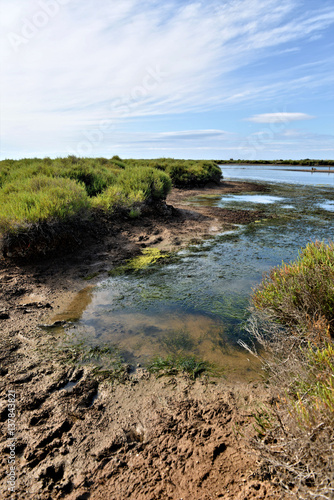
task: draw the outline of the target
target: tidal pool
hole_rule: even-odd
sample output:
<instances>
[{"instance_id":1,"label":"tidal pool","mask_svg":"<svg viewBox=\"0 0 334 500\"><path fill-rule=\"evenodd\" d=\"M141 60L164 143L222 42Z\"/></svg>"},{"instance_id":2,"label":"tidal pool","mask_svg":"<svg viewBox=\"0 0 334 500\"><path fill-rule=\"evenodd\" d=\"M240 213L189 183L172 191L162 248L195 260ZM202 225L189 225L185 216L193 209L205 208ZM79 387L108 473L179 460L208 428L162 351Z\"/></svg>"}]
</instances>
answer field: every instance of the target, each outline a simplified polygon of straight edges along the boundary
<instances>
[{"instance_id":1,"label":"tidal pool","mask_svg":"<svg viewBox=\"0 0 334 500\"><path fill-rule=\"evenodd\" d=\"M323 203L319 204L319 207L325 210L329 211L334 212L334 201L330 201L328 200Z\"/></svg>"},{"instance_id":2,"label":"tidal pool","mask_svg":"<svg viewBox=\"0 0 334 500\"><path fill-rule=\"evenodd\" d=\"M211 196L203 195L191 198L188 201L189 204L195 206L209 206L228 207L233 204L234 205L238 204L238 208L242 208L241 205L250 204L270 204L279 202L284 201L284 198L276 196L272 196L265 194L244 194L235 194L220 196L222 195L217 195Z\"/></svg>"},{"instance_id":3,"label":"tidal pool","mask_svg":"<svg viewBox=\"0 0 334 500\"><path fill-rule=\"evenodd\" d=\"M198 197L198 202L213 206L220 206L227 198L230 208L260 208L265 211L263 219L209 239L180 252L171 259L164 259L148 267L108 278L95 287L81 292L81 299L70 305L60 319L74 319L75 323L67 332L68 338L83 339L91 345L110 344L118 346L125 360L133 364L140 363L146 365L155 355L195 355L224 369L227 378L252 379L259 377L260 368L237 343L238 339L248 339L244 326L248 316L249 298L253 287L258 285L264 273L274 266L295 259L299 250L311 241L332 239L334 232L334 219L331 212L321 207L322 203L334 203L334 193L330 187L300 186L285 184L270 184L270 194L264 195L265 203L259 193L225 197Z\"/></svg>"}]
</instances>

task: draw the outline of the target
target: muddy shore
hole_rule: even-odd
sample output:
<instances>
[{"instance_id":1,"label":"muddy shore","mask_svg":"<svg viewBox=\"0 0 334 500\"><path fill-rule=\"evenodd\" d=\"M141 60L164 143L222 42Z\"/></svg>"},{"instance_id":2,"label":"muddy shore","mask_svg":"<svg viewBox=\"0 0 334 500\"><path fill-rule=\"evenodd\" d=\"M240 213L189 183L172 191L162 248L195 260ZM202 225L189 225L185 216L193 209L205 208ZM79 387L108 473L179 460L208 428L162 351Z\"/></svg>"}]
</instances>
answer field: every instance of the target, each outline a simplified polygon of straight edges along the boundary
<instances>
[{"instance_id":1,"label":"muddy shore","mask_svg":"<svg viewBox=\"0 0 334 500\"><path fill-rule=\"evenodd\" d=\"M274 476L262 468L259 458L250 443L254 433L252 412L263 402L272 398L259 383L232 383L225 379L191 381L185 378L157 379L141 368L128 375L123 383L102 381L93 376L92 368L69 365L57 349L60 334L52 329L40 329L37 325L47 323L71 301L81 289L106 277L108 271L126 259L138 254L146 247L157 247L163 250L173 250L231 228L235 225L261 219L261 212L189 206L185 199L200 194L214 194L259 191L265 189L256 184L243 182L222 182L221 185L187 191L174 189L164 204L136 219L122 219L97 227L95 235L91 235L71 252L26 264L5 259L0 260L0 324L2 334L0 340L1 407L0 470L1 498L45 500L65 498L70 500L99 499L132 500L175 499L204 500L218 498L233 500L285 498L276 489ZM15 392L15 492L8 491L10 444L8 433L8 391Z\"/></svg>"}]
</instances>

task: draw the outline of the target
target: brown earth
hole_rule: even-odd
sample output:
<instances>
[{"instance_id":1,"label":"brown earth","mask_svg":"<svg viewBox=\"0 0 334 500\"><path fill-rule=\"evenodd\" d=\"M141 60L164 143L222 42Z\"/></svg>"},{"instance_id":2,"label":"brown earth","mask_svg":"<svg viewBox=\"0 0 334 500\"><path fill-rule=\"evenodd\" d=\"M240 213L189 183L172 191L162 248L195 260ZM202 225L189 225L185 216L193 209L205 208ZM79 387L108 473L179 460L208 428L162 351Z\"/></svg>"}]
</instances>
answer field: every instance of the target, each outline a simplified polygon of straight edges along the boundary
<instances>
[{"instance_id":1,"label":"brown earth","mask_svg":"<svg viewBox=\"0 0 334 500\"><path fill-rule=\"evenodd\" d=\"M2 334L0 339L1 411L0 464L1 498L22 499L86 499L145 500L164 499L205 500L217 498L235 500L286 498L276 489L275 476L261 467L261 461L251 445L251 437L255 434L252 414L263 402L273 399L259 383L239 383L221 379L191 381L186 378L157 379L141 367L126 376L123 383L102 381L93 376L92 367L71 366L57 347L61 334L56 328L42 329L36 325L50 322L50 318L63 309L87 284L86 277L93 284L104 277L111 268L150 245L171 250L231 228L236 224L252 222L264 216L261 212L241 211L202 207L194 209L184 203L187 197L199 194L214 194L262 190L257 184L233 182L198 190L181 191L175 189L164 204L136 219L96 222L95 233L89 232L85 241L71 252L27 264L4 259L0 260L0 322ZM10 492L7 485L10 452L8 430L8 391L15 391L15 492Z\"/></svg>"}]
</instances>

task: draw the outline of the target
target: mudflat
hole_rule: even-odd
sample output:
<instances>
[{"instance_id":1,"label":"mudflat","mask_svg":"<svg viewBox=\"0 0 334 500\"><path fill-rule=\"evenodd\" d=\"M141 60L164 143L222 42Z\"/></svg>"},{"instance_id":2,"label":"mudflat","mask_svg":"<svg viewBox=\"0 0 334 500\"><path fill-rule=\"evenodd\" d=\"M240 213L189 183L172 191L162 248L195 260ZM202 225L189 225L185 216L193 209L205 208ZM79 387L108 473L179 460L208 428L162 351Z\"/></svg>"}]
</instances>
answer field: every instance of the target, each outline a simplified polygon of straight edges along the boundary
<instances>
[{"instance_id":1,"label":"mudflat","mask_svg":"<svg viewBox=\"0 0 334 500\"><path fill-rule=\"evenodd\" d=\"M232 210L215 207L193 207L185 201L191 196L257 191L265 189L257 184L242 182L222 182L202 189L182 190L174 189L165 202L143 212L141 217L97 221L72 250L58 251L51 256L26 263L4 258L0 259L1 391L0 423L2 431L0 441L1 452L0 473L2 498L23 499L157 499L207 499L220 498L232 500L282 498L268 472L263 470L257 454L251 446L251 439L254 433L252 413L257 406L273 397L258 383L229 382L225 379L199 379L195 381L182 377L157 379L140 366L112 383L94 376L92 367L69 364L58 346L61 332L52 326L51 318L61 311L82 289L103 279L111 269L149 247L172 251L209 236L232 228L234 224L248 223L261 218L261 211ZM8 391L15 393L15 492L9 491L7 485L9 468L8 411ZM41 324L49 324L51 328L39 328Z\"/></svg>"}]
</instances>

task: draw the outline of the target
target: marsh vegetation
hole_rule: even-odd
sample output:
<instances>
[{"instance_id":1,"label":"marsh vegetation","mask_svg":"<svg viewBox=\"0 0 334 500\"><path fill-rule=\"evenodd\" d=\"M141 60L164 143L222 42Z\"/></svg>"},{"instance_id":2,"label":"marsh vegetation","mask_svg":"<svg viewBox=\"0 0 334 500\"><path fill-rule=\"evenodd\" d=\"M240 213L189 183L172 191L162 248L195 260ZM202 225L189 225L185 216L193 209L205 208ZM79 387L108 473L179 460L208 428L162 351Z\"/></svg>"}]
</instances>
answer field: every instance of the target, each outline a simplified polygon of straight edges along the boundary
<instances>
[{"instance_id":1,"label":"marsh vegetation","mask_svg":"<svg viewBox=\"0 0 334 500\"><path fill-rule=\"evenodd\" d=\"M62 233L67 234L75 227L77 234L83 231L83 220L86 227L93 218L104 216L114 217L120 214L138 218L144 205L153 205L166 198L172 186L187 186L202 185L210 181L220 181L221 169L212 161L193 161L166 159L156 160L121 160L117 155L111 159L101 158L79 158L71 156L52 160L48 158L40 159L4 160L0 162L0 233L2 234L4 253L8 254L13 246L19 247L21 256L41 251L45 253L60 243L64 245L65 238L61 238ZM45 241L44 245L34 245L40 239Z\"/></svg>"},{"instance_id":2,"label":"marsh vegetation","mask_svg":"<svg viewBox=\"0 0 334 500\"><path fill-rule=\"evenodd\" d=\"M266 381L273 395L273 403L256 415L258 439L254 442L269 466L275 468L275 474L283 490L301 498L333 498L334 470L333 452L334 440L334 351L333 343L334 302L334 245L316 241L307 245L294 262L273 268L252 295L252 303L255 309L249 323L249 330L258 347L249 348L244 342L240 343L262 361Z\"/></svg>"}]
</instances>

